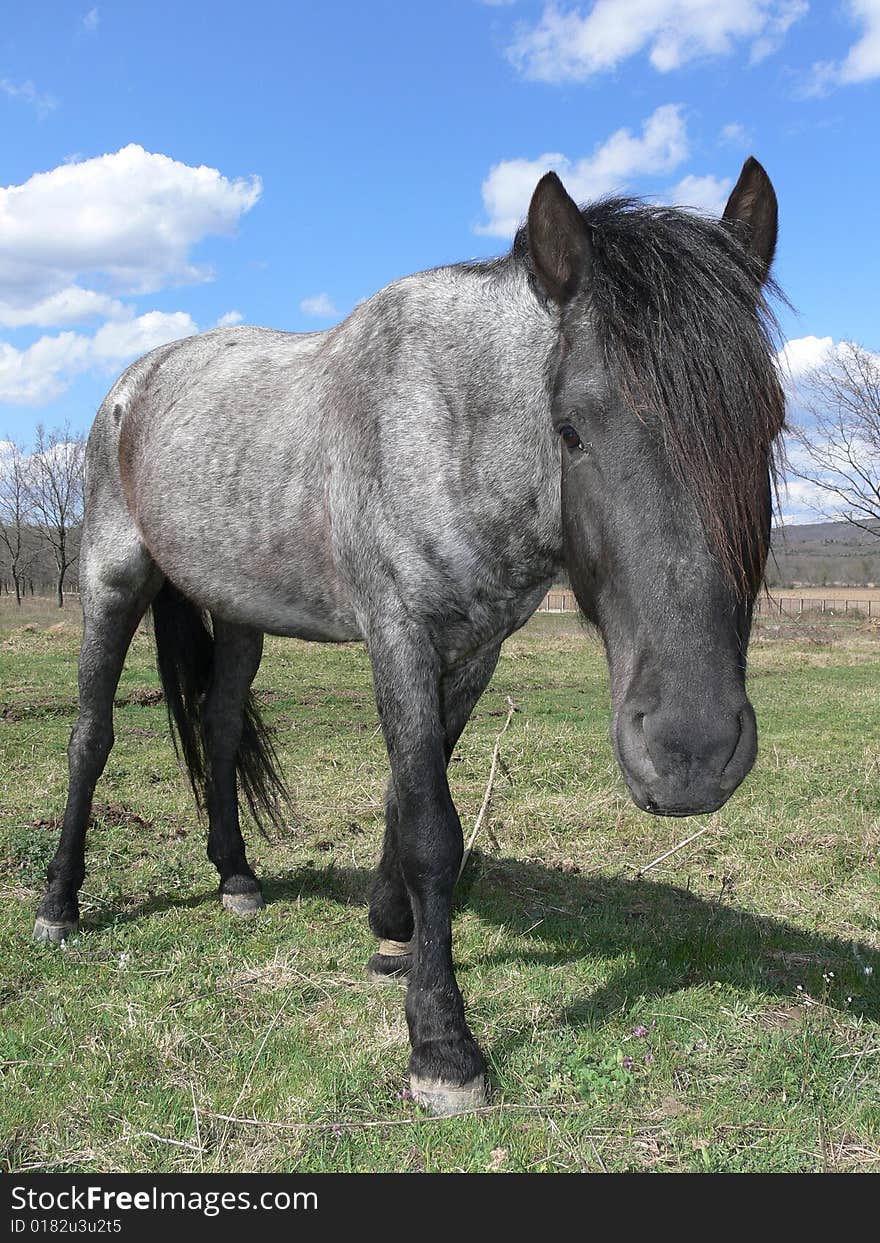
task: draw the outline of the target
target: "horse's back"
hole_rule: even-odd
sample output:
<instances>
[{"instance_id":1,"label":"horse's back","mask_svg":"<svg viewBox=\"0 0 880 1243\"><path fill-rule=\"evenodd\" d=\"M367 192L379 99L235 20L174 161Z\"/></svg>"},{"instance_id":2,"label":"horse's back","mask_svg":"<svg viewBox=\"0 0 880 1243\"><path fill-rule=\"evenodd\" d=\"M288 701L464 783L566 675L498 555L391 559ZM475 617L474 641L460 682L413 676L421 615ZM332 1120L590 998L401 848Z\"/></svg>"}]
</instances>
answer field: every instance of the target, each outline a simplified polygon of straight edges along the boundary
<instances>
[{"instance_id":1,"label":"horse's back","mask_svg":"<svg viewBox=\"0 0 880 1243\"><path fill-rule=\"evenodd\" d=\"M142 541L162 571L188 596L219 615L267 630L326 639L357 638L357 629L344 592L335 575L330 546L318 404L310 394L307 366L319 347L320 334L287 334L266 329L237 327L218 330L158 348L131 365L105 399L90 439L101 464L104 490L120 494Z\"/></svg>"}]
</instances>

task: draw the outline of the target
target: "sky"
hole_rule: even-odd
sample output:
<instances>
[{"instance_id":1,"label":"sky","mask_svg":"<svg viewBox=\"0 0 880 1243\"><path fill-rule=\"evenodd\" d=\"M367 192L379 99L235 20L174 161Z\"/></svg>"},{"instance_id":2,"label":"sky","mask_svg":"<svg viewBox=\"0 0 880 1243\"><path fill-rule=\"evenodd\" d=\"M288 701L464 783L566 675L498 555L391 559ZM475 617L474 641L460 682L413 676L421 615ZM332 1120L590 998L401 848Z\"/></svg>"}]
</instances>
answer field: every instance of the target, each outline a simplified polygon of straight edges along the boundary
<instances>
[{"instance_id":1,"label":"sky","mask_svg":"<svg viewBox=\"0 0 880 1243\"><path fill-rule=\"evenodd\" d=\"M131 360L162 342L225 323L248 322L297 332L326 328L383 285L412 271L505 250L540 175L553 166L579 201L620 189L718 214L746 156L753 153L771 174L780 202L780 240L774 272L796 310L781 309L786 363L793 379L852 339L880 351L878 200L880 193L880 0L601 0L581 4L520 0L287 0L66 3L61 0L5 0L0 41L0 433L30 442L37 424L86 430L112 381ZM802 485L794 483L782 508L792 520L816 520Z\"/></svg>"}]
</instances>

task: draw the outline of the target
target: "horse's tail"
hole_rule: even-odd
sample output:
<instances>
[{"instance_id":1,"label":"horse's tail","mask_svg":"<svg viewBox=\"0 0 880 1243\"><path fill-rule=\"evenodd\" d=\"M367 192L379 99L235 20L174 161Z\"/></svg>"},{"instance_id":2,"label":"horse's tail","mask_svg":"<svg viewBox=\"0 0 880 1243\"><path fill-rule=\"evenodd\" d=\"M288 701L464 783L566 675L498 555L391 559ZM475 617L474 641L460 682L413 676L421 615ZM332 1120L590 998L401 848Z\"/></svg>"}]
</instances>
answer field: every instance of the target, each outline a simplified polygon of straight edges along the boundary
<instances>
[{"instance_id":1,"label":"horse's tail","mask_svg":"<svg viewBox=\"0 0 880 1243\"><path fill-rule=\"evenodd\" d=\"M175 750L185 763L197 804L201 810L209 765L203 714L205 698L212 680L214 664L214 638L208 626L206 615L166 579L152 605L158 667L166 702ZM289 796L271 736L260 715L253 695L250 691L245 706L242 735L236 758L238 779L253 818L262 832L268 822L280 829L284 824L283 810Z\"/></svg>"}]
</instances>

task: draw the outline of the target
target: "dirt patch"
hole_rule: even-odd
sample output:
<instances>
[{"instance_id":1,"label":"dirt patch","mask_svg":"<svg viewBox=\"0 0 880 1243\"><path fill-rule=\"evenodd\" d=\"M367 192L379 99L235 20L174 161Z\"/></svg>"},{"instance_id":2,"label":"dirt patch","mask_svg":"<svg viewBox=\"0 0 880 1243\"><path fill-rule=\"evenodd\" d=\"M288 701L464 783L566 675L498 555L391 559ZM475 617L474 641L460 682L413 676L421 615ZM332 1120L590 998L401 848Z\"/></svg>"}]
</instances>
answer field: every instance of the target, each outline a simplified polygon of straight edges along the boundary
<instances>
[{"instance_id":1,"label":"dirt patch","mask_svg":"<svg viewBox=\"0 0 880 1243\"><path fill-rule=\"evenodd\" d=\"M152 821L146 819L133 812L121 803L97 803L93 805L91 813L91 821L100 820L108 826L134 825L135 827L153 829ZM43 818L29 822L30 827L38 829L51 830L61 829L62 821L61 815Z\"/></svg>"},{"instance_id":2,"label":"dirt patch","mask_svg":"<svg viewBox=\"0 0 880 1243\"><path fill-rule=\"evenodd\" d=\"M0 705L0 720L14 722L32 719L62 716L75 717L79 704L74 698L37 700L30 704L5 703ZM158 688L137 688L126 695L118 697L113 701L116 708L130 706L154 706L164 701L163 691Z\"/></svg>"},{"instance_id":3,"label":"dirt patch","mask_svg":"<svg viewBox=\"0 0 880 1243\"><path fill-rule=\"evenodd\" d=\"M152 822L133 812L122 803L116 802L108 804L97 804L92 807L92 820L99 819L108 826L132 826L149 829L153 827Z\"/></svg>"},{"instance_id":4,"label":"dirt patch","mask_svg":"<svg viewBox=\"0 0 880 1243\"><path fill-rule=\"evenodd\" d=\"M0 720L15 722L34 719L58 716L73 716L78 708L75 700L56 700L39 701L26 705L11 704L7 703L0 706Z\"/></svg>"},{"instance_id":5,"label":"dirt patch","mask_svg":"<svg viewBox=\"0 0 880 1243\"><path fill-rule=\"evenodd\" d=\"M164 702L164 692L159 688L139 688L132 691L126 696L116 698L113 703L118 707L130 705L151 706Z\"/></svg>"}]
</instances>

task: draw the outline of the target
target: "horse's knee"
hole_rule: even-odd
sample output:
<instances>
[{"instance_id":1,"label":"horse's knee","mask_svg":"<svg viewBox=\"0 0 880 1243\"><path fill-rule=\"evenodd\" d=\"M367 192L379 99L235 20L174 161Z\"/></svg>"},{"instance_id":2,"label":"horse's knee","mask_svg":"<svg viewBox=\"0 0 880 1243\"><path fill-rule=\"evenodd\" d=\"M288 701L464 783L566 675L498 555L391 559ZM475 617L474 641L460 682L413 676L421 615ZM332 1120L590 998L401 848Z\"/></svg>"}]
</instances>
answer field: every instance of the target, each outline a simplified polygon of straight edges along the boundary
<instances>
[{"instance_id":1,"label":"horse's knee","mask_svg":"<svg viewBox=\"0 0 880 1243\"><path fill-rule=\"evenodd\" d=\"M105 719L81 715L74 726L69 740L67 752L71 771L78 770L84 766L92 767L101 771L109 755L115 740L111 714Z\"/></svg>"}]
</instances>

